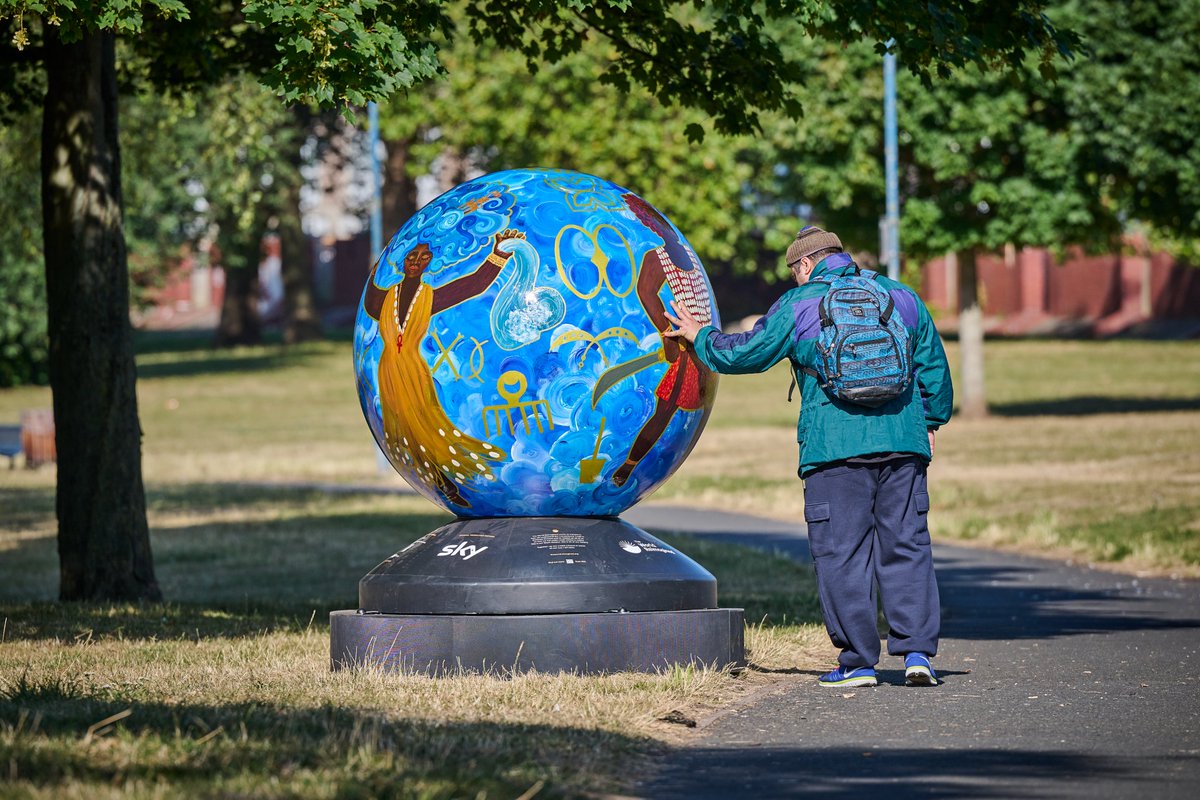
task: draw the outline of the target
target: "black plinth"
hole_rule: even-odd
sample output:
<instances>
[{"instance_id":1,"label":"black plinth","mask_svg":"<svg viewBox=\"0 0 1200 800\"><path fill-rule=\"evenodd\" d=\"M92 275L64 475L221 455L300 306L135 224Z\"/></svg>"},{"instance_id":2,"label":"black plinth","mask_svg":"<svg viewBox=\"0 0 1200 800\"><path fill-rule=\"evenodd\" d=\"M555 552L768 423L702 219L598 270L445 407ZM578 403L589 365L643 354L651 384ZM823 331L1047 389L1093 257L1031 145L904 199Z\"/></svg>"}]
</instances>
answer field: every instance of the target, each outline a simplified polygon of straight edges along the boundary
<instances>
[{"instance_id":1,"label":"black plinth","mask_svg":"<svg viewBox=\"0 0 1200 800\"><path fill-rule=\"evenodd\" d=\"M331 653L333 669L354 666L437 675L461 670L487 672L526 671L596 673L623 671L656 671L679 663L721 667L744 664L743 614L741 609L707 609L701 610L616 613L482 616L363 614L352 610L331 613Z\"/></svg>"},{"instance_id":2,"label":"black plinth","mask_svg":"<svg viewBox=\"0 0 1200 800\"><path fill-rule=\"evenodd\" d=\"M616 518L522 517L510 518L460 519L428 534L377 566L359 582L359 608L364 611L407 614L527 614L678 610L716 607L716 579L690 558L633 525Z\"/></svg>"},{"instance_id":3,"label":"black plinth","mask_svg":"<svg viewBox=\"0 0 1200 800\"><path fill-rule=\"evenodd\" d=\"M672 664L701 663L721 667L744 662L742 610L716 608L716 579L687 556L636 527L616 518L523 517L457 520L417 540L376 567L360 581L360 609L331 614L331 655L333 668L358 665L436 674L456 670L521 670L597 672L658 669Z\"/></svg>"}]
</instances>

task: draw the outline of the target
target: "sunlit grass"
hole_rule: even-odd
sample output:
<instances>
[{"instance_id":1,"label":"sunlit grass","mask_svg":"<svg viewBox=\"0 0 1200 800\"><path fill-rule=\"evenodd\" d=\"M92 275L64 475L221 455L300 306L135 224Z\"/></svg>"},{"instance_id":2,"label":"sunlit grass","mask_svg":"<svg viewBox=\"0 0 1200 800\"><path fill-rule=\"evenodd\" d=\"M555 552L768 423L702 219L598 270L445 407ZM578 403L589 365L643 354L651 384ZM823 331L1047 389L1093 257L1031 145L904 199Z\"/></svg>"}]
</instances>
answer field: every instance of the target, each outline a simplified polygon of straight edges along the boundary
<instances>
[{"instance_id":1,"label":"sunlit grass","mask_svg":"<svg viewBox=\"0 0 1200 800\"><path fill-rule=\"evenodd\" d=\"M261 347L218 353L178 345L140 358L139 407L144 430L144 471L157 574L170 603L135 606L57 604L53 469L0 471L0 767L5 793L34 797L314 796L492 797L565 796L620 790L641 759L685 730L661 718L697 718L762 683L829 666L831 651L817 617L811 570L780 557L694 538L672 539L719 577L722 603L746 608L751 668L741 674L691 669L585 678L566 675L460 676L441 679L328 670L328 611L353 606L357 579L386 556L449 518L416 496L324 491L324 484L396 486L397 478L380 471L354 395L348 344L325 343L297 348ZM981 422L954 421L941 432L931 479L935 536L1165 573L1200 575L1200 342L988 342L988 376L995 415ZM691 457L654 500L752 512L801 523L804 497L795 473L795 403L788 405L785 369L763 375L724 378L710 426ZM48 389L0 391L0 422L16 421L22 409L49 406Z\"/></svg>"},{"instance_id":2,"label":"sunlit grass","mask_svg":"<svg viewBox=\"0 0 1200 800\"><path fill-rule=\"evenodd\" d=\"M994 414L982 421L954 420L937 435L937 454L929 476L933 506L930 525L937 537L1082 560L1132 571L1200 576L1200 342L989 341L986 346L988 391ZM786 403L787 368L779 367L763 375L724 377L711 424L690 458L657 497L802 521L803 499L799 481L792 481L796 468L795 421L798 405ZM958 350L952 343L948 350L954 367Z\"/></svg>"},{"instance_id":3,"label":"sunlit grass","mask_svg":"<svg viewBox=\"0 0 1200 800\"><path fill-rule=\"evenodd\" d=\"M204 482L152 485L148 501L157 574L169 604L65 604L53 602L56 574L52 492L48 487L1 488L0 500L24 511L0 520L0 757L7 795L50 798L240 796L267 797L517 797L536 788L538 796L586 796L624 789L640 762L689 730L662 719L700 719L756 687L825 665L833 657L817 618L811 571L785 558L689 537L667 537L718 575L725 604L744 604L756 623L747 633L750 668L742 672L699 668L594 676L527 674L460 675L441 678L329 669L329 610L356 606L356 581L383 558L451 519L416 497Z\"/></svg>"}]
</instances>

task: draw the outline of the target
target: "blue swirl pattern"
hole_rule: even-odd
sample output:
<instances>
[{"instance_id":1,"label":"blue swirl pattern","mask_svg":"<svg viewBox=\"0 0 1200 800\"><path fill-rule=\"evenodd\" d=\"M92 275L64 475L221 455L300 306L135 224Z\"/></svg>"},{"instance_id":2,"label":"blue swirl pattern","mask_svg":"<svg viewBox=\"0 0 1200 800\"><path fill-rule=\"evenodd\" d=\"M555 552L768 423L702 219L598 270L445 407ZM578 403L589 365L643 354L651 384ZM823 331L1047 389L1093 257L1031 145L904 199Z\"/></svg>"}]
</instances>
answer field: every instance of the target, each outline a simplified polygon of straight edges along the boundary
<instances>
[{"instance_id":1,"label":"blue swirl pattern","mask_svg":"<svg viewBox=\"0 0 1200 800\"><path fill-rule=\"evenodd\" d=\"M418 350L428 365L441 409L459 430L508 453L490 481L476 475L455 483L467 506L449 499L434 483L413 486L425 496L459 516L616 515L650 493L676 470L702 430L706 410L677 410L623 486L612 479L657 406L656 390L669 365L661 360L621 379L593 401L593 391L606 370L661 351L662 342L635 289L642 259L664 241L629 210L621 198L628 190L594 176L555 170L526 169L490 174L456 187L417 212L384 247L374 281L387 290L401 281L404 255L420 242L429 246L434 258L421 279L433 289L474 272L492 251L498 233L513 228L526 236L504 242L500 249L512 253L497 279L479 294L433 315ZM361 306L355 325L354 358L357 391L370 430L382 447L383 430L378 371L385 345L376 320ZM715 324L720 325L710 289L707 295ZM672 296L665 283L658 296L666 304ZM411 483L414 472L401 471Z\"/></svg>"}]
</instances>

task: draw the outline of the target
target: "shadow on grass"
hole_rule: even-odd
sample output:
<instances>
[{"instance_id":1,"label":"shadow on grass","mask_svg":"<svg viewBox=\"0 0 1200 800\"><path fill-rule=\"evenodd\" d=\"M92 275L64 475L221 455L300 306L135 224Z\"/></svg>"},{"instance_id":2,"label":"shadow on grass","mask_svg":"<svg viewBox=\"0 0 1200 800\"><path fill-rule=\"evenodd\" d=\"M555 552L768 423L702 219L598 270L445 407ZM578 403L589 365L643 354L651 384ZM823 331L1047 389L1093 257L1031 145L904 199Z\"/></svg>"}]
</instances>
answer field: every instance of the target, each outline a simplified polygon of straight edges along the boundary
<instances>
[{"instance_id":1,"label":"shadow on grass","mask_svg":"<svg viewBox=\"0 0 1200 800\"><path fill-rule=\"evenodd\" d=\"M1067 398L1010 403L997 403L989 406L991 412L997 416L1014 417L1043 416L1081 416L1109 414L1169 412L1200 410L1200 397L1182 398L1080 396Z\"/></svg>"},{"instance_id":2,"label":"shadow on grass","mask_svg":"<svg viewBox=\"0 0 1200 800\"><path fill-rule=\"evenodd\" d=\"M231 348L217 348L212 345L212 335L204 332L148 332L139 336L135 345L138 361L138 379L174 378L216 374L234 374L272 371L302 363L308 359L333 352L341 337L285 346L276 335L268 338L260 345Z\"/></svg>"},{"instance_id":3,"label":"shadow on grass","mask_svg":"<svg viewBox=\"0 0 1200 800\"><path fill-rule=\"evenodd\" d=\"M15 534L0 560L0 618L6 618L8 639L181 639L228 638L302 629L311 623L327 627L329 611L357 607L357 582L367 571L415 539L449 522L449 515L397 509L396 498L380 498L380 510L363 510L362 498L344 494L332 496L318 490L207 484L153 487L148 492L156 575L168 604L64 604L48 602L57 592L57 550L53 533L54 495L53 489L9 489L0 491L0 500L18 511L0 523L0 536ZM29 528L46 527L51 533L33 537ZM212 517L195 523L196 514Z\"/></svg>"},{"instance_id":4,"label":"shadow on grass","mask_svg":"<svg viewBox=\"0 0 1200 800\"><path fill-rule=\"evenodd\" d=\"M264 372L276 370L295 364L299 356L279 347L266 352L261 347L242 353L226 351L214 351L222 354L189 352L169 361L138 364L138 379L150 380L164 378L193 377L201 375Z\"/></svg>"},{"instance_id":5,"label":"shadow on grass","mask_svg":"<svg viewBox=\"0 0 1200 800\"><path fill-rule=\"evenodd\" d=\"M81 644L108 640L127 641L205 640L256 637L274 633L297 633L311 627L328 628L329 611L335 610L335 605L245 603L241 604L217 602L202 604L156 603L79 603L40 602L36 603L0 603L0 618L5 619L6 640L42 641L49 640Z\"/></svg>"},{"instance_id":6,"label":"shadow on grass","mask_svg":"<svg viewBox=\"0 0 1200 800\"><path fill-rule=\"evenodd\" d=\"M138 356L203 350L212 349L216 331L208 330L183 330L171 331L149 330L135 330L133 339L135 352Z\"/></svg>"},{"instance_id":7,"label":"shadow on grass","mask_svg":"<svg viewBox=\"0 0 1200 800\"><path fill-rule=\"evenodd\" d=\"M596 770L621 766L646 754L646 741L606 731L548 725L413 719L377 710L328 706L284 708L269 701L220 704L142 702L110 687L97 687L79 680L43 679L27 675L0 681L0 721L0 752L9 786L39 787L78 796L117 785L153 785L158 790L208 796L311 795L319 785L322 797L517 797L542 780L549 786L546 795L581 796L580 787L604 789L628 775L596 775ZM96 735L87 733L92 725L128 711L127 715Z\"/></svg>"}]
</instances>

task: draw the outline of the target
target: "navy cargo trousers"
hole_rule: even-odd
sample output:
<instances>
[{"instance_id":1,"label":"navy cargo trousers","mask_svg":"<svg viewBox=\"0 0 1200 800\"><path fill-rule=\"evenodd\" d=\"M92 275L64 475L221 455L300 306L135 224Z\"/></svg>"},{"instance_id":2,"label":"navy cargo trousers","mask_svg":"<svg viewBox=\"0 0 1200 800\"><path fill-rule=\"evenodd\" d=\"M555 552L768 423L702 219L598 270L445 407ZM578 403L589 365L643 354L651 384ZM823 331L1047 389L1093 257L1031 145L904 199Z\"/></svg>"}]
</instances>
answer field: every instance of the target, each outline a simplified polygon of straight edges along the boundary
<instances>
[{"instance_id":1,"label":"navy cargo trousers","mask_svg":"<svg viewBox=\"0 0 1200 800\"><path fill-rule=\"evenodd\" d=\"M877 589L881 593L884 613L889 626L888 651L892 656L917 652L936 655L940 628L940 607L927 520L929 505L925 461L913 456L876 463L840 464L818 470L804 477L805 516L825 623L833 644L843 650L838 661L847 668L875 667L881 654L877 623Z\"/></svg>"}]
</instances>

